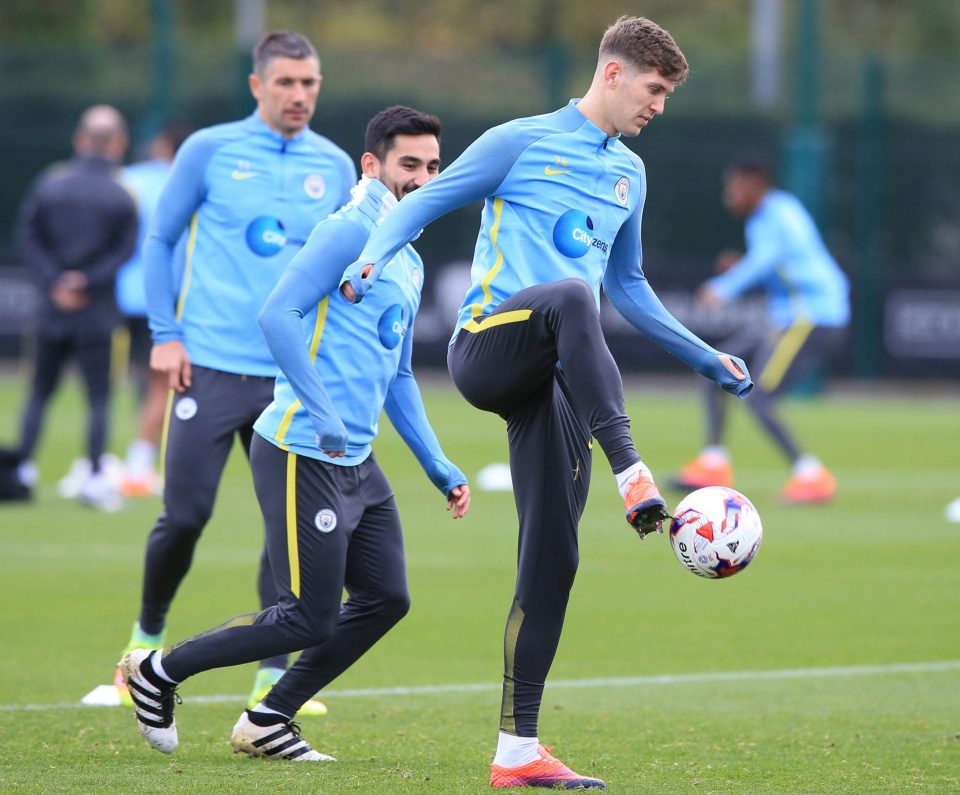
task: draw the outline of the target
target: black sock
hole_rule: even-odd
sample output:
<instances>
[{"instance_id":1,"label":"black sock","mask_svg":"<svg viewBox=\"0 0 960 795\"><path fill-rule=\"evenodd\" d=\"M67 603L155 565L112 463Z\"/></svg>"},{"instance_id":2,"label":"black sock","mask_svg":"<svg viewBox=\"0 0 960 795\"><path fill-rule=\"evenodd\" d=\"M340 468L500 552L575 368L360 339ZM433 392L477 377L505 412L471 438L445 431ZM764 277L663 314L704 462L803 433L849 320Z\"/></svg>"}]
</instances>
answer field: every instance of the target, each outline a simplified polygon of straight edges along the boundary
<instances>
[{"instance_id":1,"label":"black sock","mask_svg":"<svg viewBox=\"0 0 960 795\"><path fill-rule=\"evenodd\" d=\"M140 666L140 672L145 679L159 689L163 690L175 687L174 684L159 676L152 667L152 660L157 651L153 651L144 660Z\"/></svg>"},{"instance_id":2,"label":"black sock","mask_svg":"<svg viewBox=\"0 0 960 795\"><path fill-rule=\"evenodd\" d=\"M282 715L276 713L256 712L248 708L246 711L248 719L257 726L262 727L266 727L283 723L287 723L290 719Z\"/></svg>"}]
</instances>

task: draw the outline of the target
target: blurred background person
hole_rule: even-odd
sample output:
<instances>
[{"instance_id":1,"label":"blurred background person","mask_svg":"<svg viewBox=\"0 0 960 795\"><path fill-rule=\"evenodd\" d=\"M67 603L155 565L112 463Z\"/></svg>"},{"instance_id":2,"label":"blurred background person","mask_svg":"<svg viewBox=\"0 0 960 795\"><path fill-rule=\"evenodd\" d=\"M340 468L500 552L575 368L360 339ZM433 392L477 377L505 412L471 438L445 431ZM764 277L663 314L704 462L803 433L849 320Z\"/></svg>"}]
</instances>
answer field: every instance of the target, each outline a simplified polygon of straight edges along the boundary
<instances>
[{"instance_id":1,"label":"blurred background person","mask_svg":"<svg viewBox=\"0 0 960 795\"><path fill-rule=\"evenodd\" d=\"M167 380L163 373L151 370L149 362L152 344L149 329L141 250L161 192L167 180L175 154L191 131L186 127L172 124L150 140L147 159L124 168L118 178L135 199L139 215L139 232L135 254L121 268L117 276L116 297L119 310L123 316L125 332L117 336L125 341L125 348L128 352L128 369L139 398L139 412L136 436L130 442L126 451L120 488L124 496L132 497L158 493L161 487L156 469L157 454L167 398Z\"/></svg>"},{"instance_id":2,"label":"blurred background person","mask_svg":"<svg viewBox=\"0 0 960 795\"><path fill-rule=\"evenodd\" d=\"M117 510L121 505L120 495L103 471L103 455L106 442L110 388L111 337L118 318L114 293L117 270L135 249L137 232L136 207L131 197L115 178L129 143L124 117L112 106L98 104L84 111L73 135L74 156L69 162L51 167L35 183L22 205L18 229L18 247L23 263L32 270L40 285L41 298L32 385L22 418L19 454L25 463L21 470L27 483L36 480L37 473L32 458L40 436L47 404L57 387L66 363L74 359L85 384L89 408L87 431L87 463L76 496L84 503L103 510Z\"/></svg>"},{"instance_id":3,"label":"blurred background person","mask_svg":"<svg viewBox=\"0 0 960 795\"><path fill-rule=\"evenodd\" d=\"M776 398L844 343L850 317L849 282L822 241L813 218L796 197L776 187L772 161L762 154L751 153L738 156L724 174L723 202L733 216L745 218L746 254L724 251L717 260L718 275L699 286L695 301L703 308L719 307L756 288L766 293L767 327L745 326L720 343L720 348L745 359L755 377L755 389L745 400L767 435L790 462L793 471L780 496L787 503L828 502L836 492L835 478L815 456L801 449L776 411ZM676 480L678 489L733 485L733 466L724 438L727 403L725 395L710 383L704 393L707 411L707 445L695 460L686 466Z\"/></svg>"}]
</instances>

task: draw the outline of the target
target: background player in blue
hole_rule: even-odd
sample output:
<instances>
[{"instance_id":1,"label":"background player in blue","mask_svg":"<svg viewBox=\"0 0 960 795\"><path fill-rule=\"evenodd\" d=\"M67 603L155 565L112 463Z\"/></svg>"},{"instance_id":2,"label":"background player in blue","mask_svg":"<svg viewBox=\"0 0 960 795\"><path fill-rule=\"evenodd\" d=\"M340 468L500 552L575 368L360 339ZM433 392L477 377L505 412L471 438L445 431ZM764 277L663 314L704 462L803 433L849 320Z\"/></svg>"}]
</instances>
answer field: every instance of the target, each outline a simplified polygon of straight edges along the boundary
<instances>
[{"instance_id":1,"label":"background player in blue","mask_svg":"<svg viewBox=\"0 0 960 795\"><path fill-rule=\"evenodd\" d=\"M121 490L124 496L136 497L155 493L160 484L155 469L168 392L166 374L150 369L149 362L152 344L149 327L141 250L160 196L168 178L174 156L190 131L182 126L170 126L159 133L149 142L148 159L126 166L119 175L120 182L136 200L139 218L137 249L132 257L121 268L117 276L116 295L118 307L123 316L126 345L129 351L129 370L137 390L140 404L136 437L130 441L126 452Z\"/></svg>"},{"instance_id":2,"label":"background player in blue","mask_svg":"<svg viewBox=\"0 0 960 795\"><path fill-rule=\"evenodd\" d=\"M747 404L763 428L792 465L793 474L782 490L782 500L793 504L830 501L837 489L834 477L815 456L803 452L775 411L776 396L842 345L850 317L849 282L825 246L809 213L795 196L775 188L773 164L762 155L750 154L739 157L725 173L723 201L733 215L746 218L746 253L726 252L717 263L722 274L704 283L696 295L700 305L708 308L721 305L756 287L767 293L768 327L740 329L720 344L723 348L749 360L758 378ZM723 445L727 400L717 389L706 389L708 447L680 473L678 485L684 488L733 484L733 472L729 454Z\"/></svg>"},{"instance_id":3,"label":"background player in blue","mask_svg":"<svg viewBox=\"0 0 960 795\"><path fill-rule=\"evenodd\" d=\"M667 313L646 282L641 267L640 222L646 187L642 161L619 140L620 134L635 136L664 108L665 100L688 73L686 60L668 33L647 19L623 16L604 35L593 82L586 96L551 114L515 120L486 132L435 181L403 202L370 240L357 262L345 272L341 289L347 299L360 300L396 252L435 218L469 202L486 199L469 288L451 343L448 362L456 387L475 406L501 415L507 423L515 497L520 521L518 579L505 634L505 674L498 749L491 770L492 786L603 787L602 780L578 775L539 745L537 721L544 684L558 644L568 597L578 563L577 527L589 486L592 438L596 438L610 462L624 500L627 520L642 536L661 527L667 507L635 449L626 415L620 374L602 336L599 320L600 285L620 312L641 331L729 391L742 396L752 386L742 363L707 346Z\"/></svg>"},{"instance_id":4,"label":"background player in blue","mask_svg":"<svg viewBox=\"0 0 960 795\"><path fill-rule=\"evenodd\" d=\"M248 451L255 420L271 401L277 367L255 318L291 257L302 247L314 226L348 201L357 173L347 153L308 128L321 85L320 63L312 44L298 33L267 33L254 49L250 88L258 106L247 119L198 131L182 145L162 195L143 252L150 325L154 342L150 366L166 374L173 399L166 430L164 508L147 542L141 609L127 648L162 646L167 611L178 587L188 571L196 543L211 514L218 484L235 435ZM287 659L264 660L250 699L254 702L281 676ZM273 579L264 549L258 584L261 607L277 603ZM174 253L183 231L189 229L184 274L177 298ZM326 712L322 704L312 703L313 712Z\"/></svg>"},{"instance_id":5,"label":"background player in blue","mask_svg":"<svg viewBox=\"0 0 960 795\"><path fill-rule=\"evenodd\" d=\"M427 419L411 367L413 325L423 282L422 261L410 245L399 250L386 268L378 295L358 307L333 298L344 268L356 258L372 231L406 194L427 182L438 173L440 122L435 117L398 105L376 115L367 126L361 179L349 204L314 230L303 250L293 259L261 312L260 323L280 368L274 400L257 422L250 456L256 489L265 518L269 556L277 577L280 603L260 613L237 618L162 653L136 650L121 661L136 701L138 726L153 747L168 754L177 747L177 733L173 716L174 684L201 671L307 649L259 705L242 713L230 739L235 751L276 759L323 762L332 758L314 751L289 721L304 702L358 659L404 615L409 607L401 529L392 492L370 449L381 412L385 411L434 484L447 498L455 519L469 509L470 493L464 475L445 457ZM344 587L349 598L341 605Z\"/></svg>"}]
</instances>

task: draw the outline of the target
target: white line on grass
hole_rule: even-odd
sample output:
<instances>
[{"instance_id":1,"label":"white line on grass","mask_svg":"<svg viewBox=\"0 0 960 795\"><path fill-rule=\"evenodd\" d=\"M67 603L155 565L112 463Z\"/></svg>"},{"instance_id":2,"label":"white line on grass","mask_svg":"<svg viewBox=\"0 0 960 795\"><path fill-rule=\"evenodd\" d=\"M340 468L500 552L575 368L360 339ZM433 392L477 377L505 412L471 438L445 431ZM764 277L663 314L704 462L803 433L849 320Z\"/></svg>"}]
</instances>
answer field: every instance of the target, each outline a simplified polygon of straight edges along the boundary
<instances>
[{"instance_id":1,"label":"white line on grass","mask_svg":"<svg viewBox=\"0 0 960 795\"><path fill-rule=\"evenodd\" d=\"M727 672L709 672L685 674L582 679L549 681L549 689L568 689L647 686L715 682L795 679L927 673L960 671L960 659L933 662L785 669ZM323 699L421 695L479 692L500 692L500 683L457 684L336 690L323 691ZM0 705L0 712L43 711L79 708L87 706L79 703L62 703L58 704L22 704ZM247 697L242 695L199 695L189 697L189 703L212 703L241 702Z\"/></svg>"}]
</instances>

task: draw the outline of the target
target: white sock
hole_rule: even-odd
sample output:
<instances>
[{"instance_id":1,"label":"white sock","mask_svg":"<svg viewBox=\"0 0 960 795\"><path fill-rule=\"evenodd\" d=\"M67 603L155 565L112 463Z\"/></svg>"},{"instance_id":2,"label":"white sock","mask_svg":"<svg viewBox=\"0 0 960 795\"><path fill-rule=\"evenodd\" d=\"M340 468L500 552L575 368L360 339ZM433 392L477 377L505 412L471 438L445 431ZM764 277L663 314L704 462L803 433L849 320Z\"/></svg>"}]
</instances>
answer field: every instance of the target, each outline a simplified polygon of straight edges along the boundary
<instances>
[{"instance_id":1,"label":"white sock","mask_svg":"<svg viewBox=\"0 0 960 795\"><path fill-rule=\"evenodd\" d=\"M728 451L721 445L710 445L702 451L701 456L711 461L711 462L724 463L729 462L730 458Z\"/></svg>"},{"instance_id":2,"label":"white sock","mask_svg":"<svg viewBox=\"0 0 960 795\"><path fill-rule=\"evenodd\" d=\"M810 475L822 468L822 463L815 456L808 454L803 454L794 462L793 469L793 474L797 476L803 476Z\"/></svg>"},{"instance_id":3,"label":"white sock","mask_svg":"<svg viewBox=\"0 0 960 795\"><path fill-rule=\"evenodd\" d=\"M539 742L538 737L520 737L499 731L497 751L493 763L501 767L518 767L540 758L537 749Z\"/></svg>"},{"instance_id":4,"label":"white sock","mask_svg":"<svg viewBox=\"0 0 960 795\"><path fill-rule=\"evenodd\" d=\"M135 439L129 444L126 455L125 467L128 474L136 476L146 475L153 471L156 461L157 453L156 446L150 441L143 439Z\"/></svg>"},{"instance_id":5,"label":"white sock","mask_svg":"<svg viewBox=\"0 0 960 795\"><path fill-rule=\"evenodd\" d=\"M159 650L154 653L150 659L150 662L154 672L161 678L172 684L179 684L167 674L163 668L161 660L161 651Z\"/></svg>"},{"instance_id":6,"label":"white sock","mask_svg":"<svg viewBox=\"0 0 960 795\"><path fill-rule=\"evenodd\" d=\"M650 471L642 461L638 461L627 469L620 473L615 474L618 489L622 497L626 497L627 488L632 481L636 479L638 473L643 472L648 478L653 479Z\"/></svg>"},{"instance_id":7,"label":"white sock","mask_svg":"<svg viewBox=\"0 0 960 795\"><path fill-rule=\"evenodd\" d=\"M260 702L249 711L259 713L266 714L277 715L281 717L285 720L290 720L287 716L275 710L271 709L267 707L261 702Z\"/></svg>"}]
</instances>

